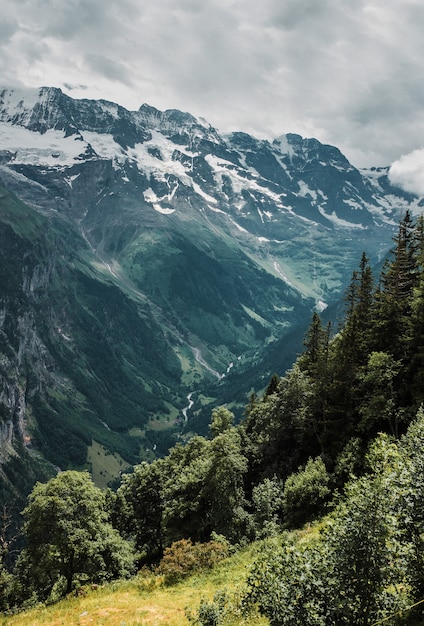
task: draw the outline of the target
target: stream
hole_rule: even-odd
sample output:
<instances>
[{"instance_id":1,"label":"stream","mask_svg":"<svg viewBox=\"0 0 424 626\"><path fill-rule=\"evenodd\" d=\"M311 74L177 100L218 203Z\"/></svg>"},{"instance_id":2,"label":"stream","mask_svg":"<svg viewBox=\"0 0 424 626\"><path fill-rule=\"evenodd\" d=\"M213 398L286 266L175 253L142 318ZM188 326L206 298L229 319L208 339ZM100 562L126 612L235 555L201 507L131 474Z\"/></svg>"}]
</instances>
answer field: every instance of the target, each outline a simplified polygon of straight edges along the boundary
<instances>
[{"instance_id":1,"label":"stream","mask_svg":"<svg viewBox=\"0 0 424 626\"><path fill-rule=\"evenodd\" d=\"M194 392L190 392L187 396L187 399L189 403L186 407L182 409L182 413L184 417L184 421L186 422L188 421L188 417L187 412L188 411L190 410L194 403L193 399L192 401L192 396Z\"/></svg>"}]
</instances>

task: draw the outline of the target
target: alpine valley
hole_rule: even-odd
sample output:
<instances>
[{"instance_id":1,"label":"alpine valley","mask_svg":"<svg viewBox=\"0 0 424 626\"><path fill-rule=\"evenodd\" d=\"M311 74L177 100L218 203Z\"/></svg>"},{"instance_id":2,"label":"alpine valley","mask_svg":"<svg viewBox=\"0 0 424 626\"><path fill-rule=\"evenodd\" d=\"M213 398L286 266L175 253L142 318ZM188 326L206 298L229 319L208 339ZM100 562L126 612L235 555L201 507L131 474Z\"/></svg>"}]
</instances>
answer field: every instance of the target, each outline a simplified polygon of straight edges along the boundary
<instances>
[{"instance_id":1,"label":"alpine valley","mask_svg":"<svg viewBox=\"0 0 424 626\"><path fill-rule=\"evenodd\" d=\"M35 480L52 475L59 468L89 468L99 486L104 486L130 464L164 454L171 444L196 432L205 432L212 407L232 402L231 408L240 416L251 392L263 389L274 372L283 373L295 360L314 309L334 313L364 250L374 265L380 262L389 250L400 217L407 208L418 214L424 203L390 184L387 167L358 170L336 148L291 133L266 142L240 132L222 136L204 120L176 110L159 111L145 104L136 112L107 101L75 100L53 87L30 90L1 89L0 98L0 501L5 502L29 491Z\"/></svg>"}]
</instances>

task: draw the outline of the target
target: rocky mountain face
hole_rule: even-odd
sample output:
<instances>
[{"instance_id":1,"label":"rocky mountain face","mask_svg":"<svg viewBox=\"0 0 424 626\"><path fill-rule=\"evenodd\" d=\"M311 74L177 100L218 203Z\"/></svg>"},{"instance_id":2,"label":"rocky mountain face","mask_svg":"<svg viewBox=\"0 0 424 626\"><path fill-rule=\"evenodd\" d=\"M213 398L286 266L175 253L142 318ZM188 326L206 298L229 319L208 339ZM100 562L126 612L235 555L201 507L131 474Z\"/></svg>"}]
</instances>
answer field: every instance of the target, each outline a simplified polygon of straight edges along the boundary
<instances>
[{"instance_id":1,"label":"rocky mountain face","mask_svg":"<svg viewBox=\"0 0 424 626\"><path fill-rule=\"evenodd\" d=\"M0 409L0 459L6 496L16 482L12 468L22 457L48 473L49 467L90 467L101 483L131 462L152 457L195 427L200 429L211 406L233 398L245 403L251 385L258 389L275 370L281 373L293 360L314 307L322 310L338 301L364 250L375 263L386 255L400 215L407 208L420 212L421 200L390 186L386 168L359 171L336 148L289 133L269 143L239 132L223 137L205 121L175 110L162 112L143 104L136 112L105 101L74 100L53 87L24 91L0 90Z\"/></svg>"}]
</instances>

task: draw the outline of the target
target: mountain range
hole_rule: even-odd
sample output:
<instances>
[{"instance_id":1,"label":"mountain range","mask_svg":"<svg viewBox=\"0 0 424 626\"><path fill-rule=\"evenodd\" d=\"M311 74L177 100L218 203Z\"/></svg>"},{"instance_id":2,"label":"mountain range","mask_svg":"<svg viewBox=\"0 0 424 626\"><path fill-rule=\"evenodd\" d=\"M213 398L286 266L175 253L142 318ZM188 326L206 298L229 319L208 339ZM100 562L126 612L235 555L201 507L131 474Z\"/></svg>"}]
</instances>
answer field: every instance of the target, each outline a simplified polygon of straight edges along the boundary
<instances>
[{"instance_id":1,"label":"mountain range","mask_svg":"<svg viewBox=\"0 0 424 626\"><path fill-rule=\"evenodd\" d=\"M56 88L0 89L0 500L5 501L30 488L35 479L69 467L90 468L98 484L106 484L129 464L163 454L174 442L206 429L211 407L224 403L240 413L251 392L263 390L274 370L283 373L293 362L314 309L323 312L336 308L364 250L374 265L382 261L390 248L400 215L407 209L421 213L423 200L391 185L387 168L355 169L337 148L290 133L268 142L240 132L223 136L206 121L176 110L160 111L144 103L137 112L108 101L75 100Z\"/></svg>"}]
</instances>

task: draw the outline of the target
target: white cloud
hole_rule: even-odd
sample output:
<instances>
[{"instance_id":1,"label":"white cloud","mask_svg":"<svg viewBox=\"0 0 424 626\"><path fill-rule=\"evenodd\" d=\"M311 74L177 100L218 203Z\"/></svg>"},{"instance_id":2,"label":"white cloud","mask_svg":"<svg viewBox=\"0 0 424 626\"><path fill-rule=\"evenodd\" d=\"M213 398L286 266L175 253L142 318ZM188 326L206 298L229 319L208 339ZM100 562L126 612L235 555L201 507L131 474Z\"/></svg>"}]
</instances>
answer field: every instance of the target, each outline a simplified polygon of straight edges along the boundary
<instances>
[{"instance_id":1,"label":"white cloud","mask_svg":"<svg viewBox=\"0 0 424 626\"><path fill-rule=\"evenodd\" d=\"M421 0L264 0L160 0L154 2L93 0L3 0L0 23L0 75L6 84L22 83L31 86L72 86L73 97L105 98L134 109L146 102L160 109L178 108L205 118L222 131L240 130L271 138L286 132L295 132L337 145L356 165L385 165L424 144L424 39L422 35L424 4Z\"/></svg>"},{"instance_id":2,"label":"white cloud","mask_svg":"<svg viewBox=\"0 0 424 626\"><path fill-rule=\"evenodd\" d=\"M403 156L392 164L389 171L389 178L392 184L399 186L405 190L420 196L424 196L424 147Z\"/></svg>"}]
</instances>

